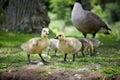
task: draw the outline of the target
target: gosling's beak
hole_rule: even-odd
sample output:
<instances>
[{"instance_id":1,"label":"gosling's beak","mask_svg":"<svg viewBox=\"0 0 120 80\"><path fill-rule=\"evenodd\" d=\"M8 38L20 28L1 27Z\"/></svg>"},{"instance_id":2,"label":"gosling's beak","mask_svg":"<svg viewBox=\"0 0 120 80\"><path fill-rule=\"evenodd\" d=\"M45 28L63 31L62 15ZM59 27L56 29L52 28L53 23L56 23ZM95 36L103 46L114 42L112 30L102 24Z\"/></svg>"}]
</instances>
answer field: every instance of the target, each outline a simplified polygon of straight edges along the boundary
<instances>
[{"instance_id":1,"label":"gosling's beak","mask_svg":"<svg viewBox=\"0 0 120 80\"><path fill-rule=\"evenodd\" d=\"M57 36L55 37L54 38L54 39L58 39L58 36Z\"/></svg>"},{"instance_id":2,"label":"gosling's beak","mask_svg":"<svg viewBox=\"0 0 120 80\"><path fill-rule=\"evenodd\" d=\"M46 32L46 35L49 35L49 32Z\"/></svg>"}]
</instances>

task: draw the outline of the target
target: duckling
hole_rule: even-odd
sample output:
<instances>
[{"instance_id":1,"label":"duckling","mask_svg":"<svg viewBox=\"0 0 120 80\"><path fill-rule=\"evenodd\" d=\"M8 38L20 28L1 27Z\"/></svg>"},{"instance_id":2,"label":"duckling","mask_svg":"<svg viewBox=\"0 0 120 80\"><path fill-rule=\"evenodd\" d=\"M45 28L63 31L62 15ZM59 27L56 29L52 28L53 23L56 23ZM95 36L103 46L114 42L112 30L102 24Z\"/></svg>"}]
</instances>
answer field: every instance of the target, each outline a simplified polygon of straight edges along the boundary
<instances>
[{"instance_id":1,"label":"duckling","mask_svg":"<svg viewBox=\"0 0 120 80\"><path fill-rule=\"evenodd\" d=\"M49 45L47 54L49 55L49 52L51 49L55 51L55 57L58 50L58 39L56 39L52 38L51 40L50 38L50 45Z\"/></svg>"},{"instance_id":2,"label":"duckling","mask_svg":"<svg viewBox=\"0 0 120 80\"><path fill-rule=\"evenodd\" d=\"M37 37L31 39L21 45L21 47L23 50L24 51L27 53L28 61L29 64L32 63L30 59L30 54L39 54L40 58L41 58L42 62L48 62L44 60L41 54L42 54L42 51L48 48L49 44L48 33L49 35L49 29L47 28L43 28L41 34L41 38Z\"/></svg>"},{"instance_id":3,"label":"duckling","mask_svg":"<svg viewBox=\"0 0 120 80\"><path fill-rule=\"evenodd\" d=\"M94 49L93 44L89 39L85 38L79 38L78 40L82 43L82 47L81 51L84 57L85 55L83 53L84 51L88 51L91 57L94 53Z\"/></svg>"},{"instance_id":4,"label":"duckling","mask_svg":"<svg viewBox=\"0 0 120 80\"><path fill-rule=\"evenodd\" d=\"M93 38L95 38L96 33L101 32L105 34L111 34L108 32L112 30L105 24L106 23L99 18L101 17L99 17L95 14L89 11L83 9L81 4L81 0L76 0L76 2L74 4L73 11L72 9L71 17L73 25L81 32L82 32L82 33L86 39L88 33L89 34L93 34Z\"/></svg>"},{"instance_id":5,"label":"duckling","mask_svg":"<svg viewBox=\"0 0 120 80\"><path fill-rule=\"evenodd\" d=\"M68 37L66 38L63 32L60 32L60 34L59 32L55 38L59 40L58 45L59 50L61 50L64 54L65 52L64 61L68 61L66 60L67 54L73 54L73 60L71 61L75 61L75 54L80 51L82 47L82 43L77 39L76 38Z\"/></svg>"}]
</instances>

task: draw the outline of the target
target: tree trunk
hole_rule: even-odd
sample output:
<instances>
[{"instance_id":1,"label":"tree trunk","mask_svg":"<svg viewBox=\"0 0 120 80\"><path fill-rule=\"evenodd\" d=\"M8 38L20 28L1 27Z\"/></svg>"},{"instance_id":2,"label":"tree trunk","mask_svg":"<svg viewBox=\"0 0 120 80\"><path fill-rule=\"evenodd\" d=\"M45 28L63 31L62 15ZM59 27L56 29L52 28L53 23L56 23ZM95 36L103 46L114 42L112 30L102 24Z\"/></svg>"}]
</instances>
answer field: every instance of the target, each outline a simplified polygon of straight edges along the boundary
<instances>
[{"instance_id":1,"label":"tree trunk","mask_svg":"<svg viewBox=\"0 0 120 80\"><path fill-rule=\"evenodd\" d=\"M48 27L49 22L50 22L47 12L45 5L43 4L41 0L2 0L2 7L4 11L4 22L2 26L2 29L6 30L17 31L21 32L22 31L31 33L32 32L40 32L43 27Z\"/></svg>"}]
</instances>

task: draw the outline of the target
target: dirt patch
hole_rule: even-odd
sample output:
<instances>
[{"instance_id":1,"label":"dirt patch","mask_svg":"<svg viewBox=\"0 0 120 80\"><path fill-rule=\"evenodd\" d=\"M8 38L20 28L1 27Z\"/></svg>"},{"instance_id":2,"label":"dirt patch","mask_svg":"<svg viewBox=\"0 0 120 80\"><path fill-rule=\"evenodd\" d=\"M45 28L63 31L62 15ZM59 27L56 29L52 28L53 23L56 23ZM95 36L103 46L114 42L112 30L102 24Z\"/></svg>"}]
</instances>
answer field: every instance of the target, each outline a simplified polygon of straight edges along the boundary
<instances>
[{"instance_id":1,"label":"dirt patch","mask_svg":"<svg viewBox=\"0 0 120 80\"><path fill-rule=\"evenodd\" d=\"M105 77L103 75L100 71L96 71L81 69L70 69L66 68L68 69L64 68L51 68L47 66L30 65L26 65L21 67L17 70L5 70L7 71L1 74L0 75L0 80L103 80ZM120 75L114 75L113 80L120 80Z\"/></svg>"}]
</instances>

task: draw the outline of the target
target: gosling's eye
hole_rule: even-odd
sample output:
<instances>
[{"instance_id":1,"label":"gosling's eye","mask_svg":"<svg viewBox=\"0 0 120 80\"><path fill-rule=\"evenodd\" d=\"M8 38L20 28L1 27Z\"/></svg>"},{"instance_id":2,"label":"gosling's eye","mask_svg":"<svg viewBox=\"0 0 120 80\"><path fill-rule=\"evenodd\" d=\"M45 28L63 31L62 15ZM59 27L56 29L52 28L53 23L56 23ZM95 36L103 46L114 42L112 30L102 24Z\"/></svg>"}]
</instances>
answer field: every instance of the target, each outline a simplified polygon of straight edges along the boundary
<instances>
[{"instance_id":1,"label":"gosling's eye","mask_svg":"<svg viewBox=\"0 0 120 80\"><path fill-rule=\"evenodd\" d=\"M46 32L45 29L44 32Z\"/></svg>"},{"instance_id":2,"label":"gosling's eye","mask_svg":"<svg viewBox=\"0 0 120 80\"><path fill-rule=\"evenodd\" d=\"M62 35L59 35L60 38Z\"/></svg>"}]
</instances>

